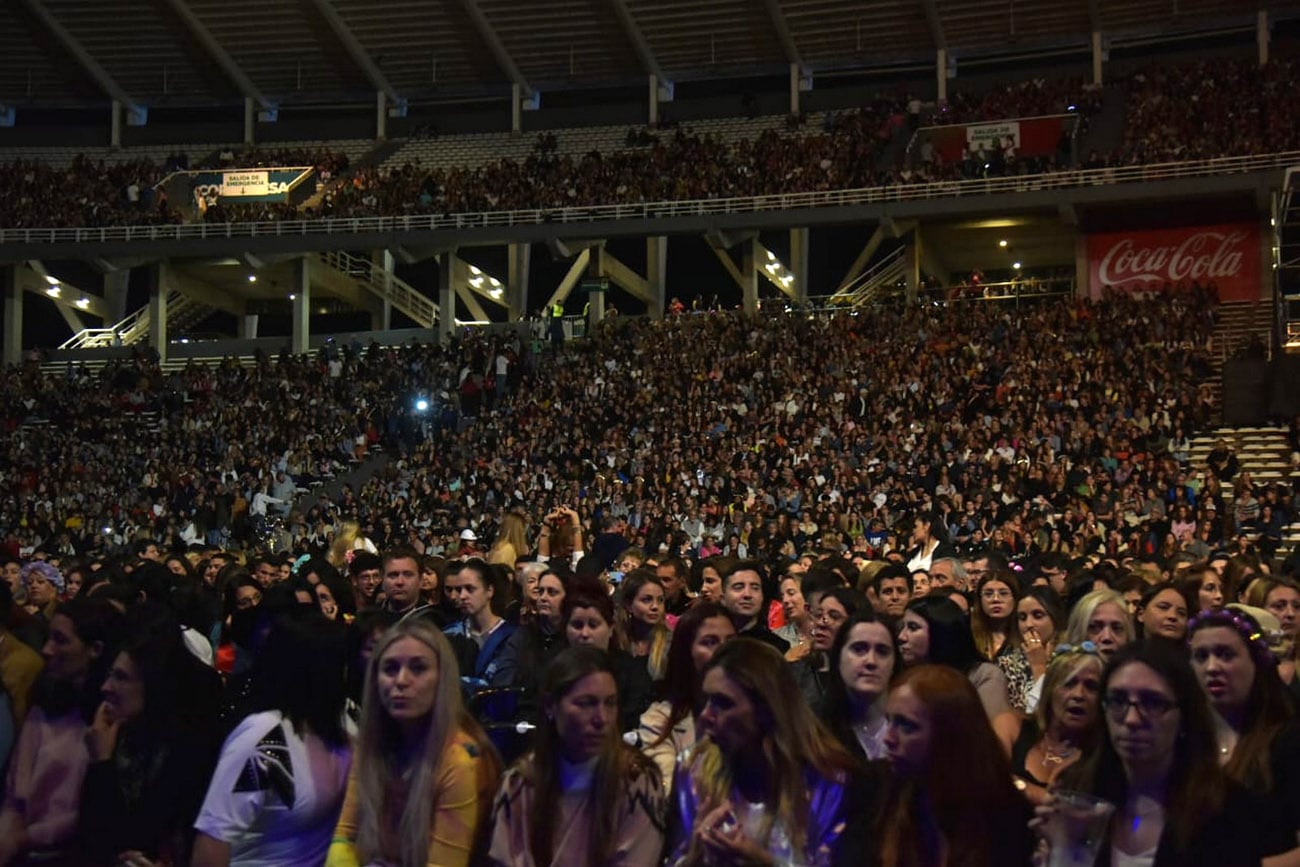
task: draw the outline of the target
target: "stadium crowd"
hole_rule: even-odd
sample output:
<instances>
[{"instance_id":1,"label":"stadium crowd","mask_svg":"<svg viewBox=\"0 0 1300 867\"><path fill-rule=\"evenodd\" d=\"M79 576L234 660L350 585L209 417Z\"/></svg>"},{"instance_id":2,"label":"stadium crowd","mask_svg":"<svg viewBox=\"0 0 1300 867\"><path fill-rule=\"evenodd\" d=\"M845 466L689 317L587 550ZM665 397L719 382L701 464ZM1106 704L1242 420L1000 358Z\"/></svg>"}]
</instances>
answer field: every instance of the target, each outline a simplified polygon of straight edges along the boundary
<instances>
[{"instance_id":1,"label":"stadium crowd","mask_svg":"<svg viewBox=\"0 0 1300 867\"><path fill-rule=\"evenodd\" d=\"M829 113L819 125L795 119L782 130L769 130L753 138L730 143L677 126L630 131L625 148L577 156L557 154L546 135L524 160L503 159L481 167L427 168L414 161L384 168L370 167L350 171L346 155L308 148L227 150L217 153L213 167L254 167L275 164L316 165L322 183L338 179L311 213L342 217L532 209L803 192L1069 170L1077 166L1068 151L1044 156L995 155L967 164L928 159L913 166L902 159L881 161L890 138L920 123L963 123L1071 112L1080 114L1084 130L1101 105L1102 91L1078 78L1034 77L975 94L955 88L948 102L923 114L916 99L906 94L872 96L856 110ZM1219 59L1151 66L1125 79L1126 120L1123 146L1111 152L1080 155L1077 165L1093 168L1276 152L1300 148L1292 59L1281 55L1262 67L1245 60ZM22 160L0 166L0 223L6 226L97 226L179 221L180 215L152 187L166 172L145 159L109 166L80 158L64 170ZM245 207L224 204L205 210L202 220L277 220L304 216L299 208L271 203Z\"/></svg>"},{"instance_id":2,"label":"stadium crowd","mask_svg":"<svg viewBox=\"0 0 1300 867\"><path fill-rule=\"evenodd\" d=\"M467 332L450 347L344 347L311 361L290 357L159 376L146 358L102 374L15 371L6 416L12 437L27 414L48 418L50 450L7 481L10 534L0 568L0 764L9 763L0 818L0 864L86 865L847 864L1029 865L1035 851L1093 846L1077 863L1257 865L1295 856L1300 817L1300 731L1294 720L1300 586L1257 540L1267 513L1292 510L1289 488L1253 484L1224 445L1193 465L1188 437L1207 424L1205 344L1215 316L1212 290L1195 288L1153 299L1114 298L1017 308L983 300L835 315L684 313L659 321L614 321L579 345ZM394 451L386 469L360 490L308 503L297 522L322 532L233 535L234 521L176 531L202 511L198 496L222 485L268 510L324 461L338 471L377 440ZM77 544L99 537L81 503L119 501L121 545ZM156 411L160 434L77 426L71 408L98 420ZM316 430L325 458L294 436ZM1089 830L1080 809L1115 818Z\"/></svg>"}]
</instances>

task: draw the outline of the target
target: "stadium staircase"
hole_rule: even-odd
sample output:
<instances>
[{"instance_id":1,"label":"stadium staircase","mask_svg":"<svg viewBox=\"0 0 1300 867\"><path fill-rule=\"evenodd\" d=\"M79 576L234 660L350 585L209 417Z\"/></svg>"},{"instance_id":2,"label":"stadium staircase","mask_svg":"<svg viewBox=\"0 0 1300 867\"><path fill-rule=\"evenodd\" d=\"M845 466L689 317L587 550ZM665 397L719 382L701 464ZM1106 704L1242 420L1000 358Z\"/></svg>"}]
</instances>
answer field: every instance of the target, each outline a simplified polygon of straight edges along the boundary
<instances>
[{"instance_id":1,"label":"stadium staircase","mask_svg":"<svg viewBox=\"0 0 1300 867\"><path fill-rule=\"evenodd\" d=\"M1196 469L1204 467L1208 456L1218 440L1222 439L1235 454L1239 463L1238 477L1243 473L1249 473L1253 484L1294 484L1300 481L1300 474L1292 464L1286 428L1274 426L1219 428L1194 438L1189 452L1191 468ZM1282 545L1276 556L1284 559L1300 542L1300 516L1293 516L1294 520L1284 529ZM1222 495L1229 515L1235 495L1231 485L1224 485Z\"/></svg>"},{"instance_id":2,"label":"stadium staircase","mask_svg":"<svg viewBox=\"0 0 1300 867\"><path fill-rule=\"evenodd\" d=\"M1118 151L1123 145L1127 119L1127 94L1123 84L1110 84L1103 87L1101 108L1087 119L1087 128L1078 139L1077 159L1081 163L1086 161L1091 153L1106 154Z\"/></svg>"},{"instance_id":3,"label":"stadium staircase","mask_svg":"<svg viewBox=\"0 0 1300 867\"><path fill-rule=\"evenodd\" d=\"M1209 353L1212 373L1205 382L1211 389L1211 402L1217 410L1222 408L1222 371L1225 363L1245 350L1257 338L1267 350L1271 352L1273 323L1273 314L1269 304L1252 302L1228 302L1219 305L1215 312L1215 327L1210 339Z\"/></svg>"},{"instance_id":4,"label":"stadium staircase","mask_svg":"<svg viewBox=\"0 0 1300 867\"><path fill-rule=\"evenodd\" d=\"M152 317L147 303L111 327L83 329L60 345L59 349L83 349L135 344L148 338ZM180 333L198 324L215 310L211 306L198 301L175 290L171 290L166 297L168 331L174 333Z\"/></svg>"},{"instance_id":5,"label":"stadium staircase","mask_svg":"<svg viewBox=\"0 0 1300 867\"><path fill-rule=\"evenodd\" d=\"M907 264L905 247L900 246L896 250L882 258L856 278L841 287L830 299L830 304L854 308L866 307L897 293L900 286L906 279Z\"/></svg>"},{"instance_id":6,"label":"stadium staircase","mask_svg":"<svg viewBox=\"0 0 1300 867\"><path fill-rule=\"evenodd\" d=\"M342 251L330 251L312 256L313 278L344 292L359 287L379 299L388 302L423 328L432 328L438 322L439 306L418 290L381 266L366 258L354 256Z\"/></svg>"}]
</instances>

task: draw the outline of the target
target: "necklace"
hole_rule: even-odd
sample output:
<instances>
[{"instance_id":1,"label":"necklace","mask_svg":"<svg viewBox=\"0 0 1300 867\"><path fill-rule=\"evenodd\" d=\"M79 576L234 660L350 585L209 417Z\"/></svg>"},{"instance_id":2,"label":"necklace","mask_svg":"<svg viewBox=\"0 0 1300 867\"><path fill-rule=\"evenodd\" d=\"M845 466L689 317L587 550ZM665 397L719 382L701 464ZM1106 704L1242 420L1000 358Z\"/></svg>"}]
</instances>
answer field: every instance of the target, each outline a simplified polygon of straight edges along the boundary
<instances>
[{"instance_id":1,"label":"necklace","mask_svg":"<svg viewBox=\"0 0 1300 867\"><path fill-rule=\"evenodd\" d=\"M1058 749L1054 749L1047 737L1044 737L1042 744L1043 754L1043 762L1045 766L1058 765L1075 756L1078 751L1077 747L1067 742Z\"/></svg>"}]
</instances>

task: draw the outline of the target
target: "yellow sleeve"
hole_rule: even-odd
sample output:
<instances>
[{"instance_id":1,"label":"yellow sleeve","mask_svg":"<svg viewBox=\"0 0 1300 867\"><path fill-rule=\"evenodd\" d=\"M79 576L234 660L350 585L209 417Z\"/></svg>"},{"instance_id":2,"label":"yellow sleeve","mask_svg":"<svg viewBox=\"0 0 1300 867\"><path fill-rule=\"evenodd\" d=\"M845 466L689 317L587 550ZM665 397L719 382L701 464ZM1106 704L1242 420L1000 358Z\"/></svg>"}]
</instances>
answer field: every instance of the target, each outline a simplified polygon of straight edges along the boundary
<instances>
[{"instance_id":1,"label":"yellow sleeve","mask_svg":"<svg viewBox=\"0 0 1300 867\"><path fill-rule=\"evenodd\" d=\"M357 828L357 804L358 794L356 790L357 763L353 761L351 766L344 800L328 854L325 867L359 867L360 863L355 848Z\"/></svg>"},{"instance_id":2,"label":"yellow sleeve","mask_svg":"<svg viewBox=\"0 0 1300 867\"><path fill-rule=\"evenodd\" d=\"M462 734L449 745L446 760L441 767L435 796L436 802L427 863L428 867L467 867L476 841L480 824L484 821L486 804L480 777L478 745ZM492 796L489 788L487 798Z\"/></svg>"}]
</instances>

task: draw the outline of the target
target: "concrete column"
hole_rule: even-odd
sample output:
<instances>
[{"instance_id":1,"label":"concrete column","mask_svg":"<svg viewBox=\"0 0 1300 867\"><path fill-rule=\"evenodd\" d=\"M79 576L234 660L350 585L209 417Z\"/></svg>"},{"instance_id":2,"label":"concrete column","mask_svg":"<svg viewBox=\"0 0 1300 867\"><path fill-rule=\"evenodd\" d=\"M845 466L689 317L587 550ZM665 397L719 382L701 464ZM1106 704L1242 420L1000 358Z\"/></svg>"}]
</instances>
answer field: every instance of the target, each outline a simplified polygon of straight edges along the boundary
<instances>
[{"instance_id":1,"label":"concrete column","mask_svg":"<svg viewBox=\"0 0 1300 867\"><path fill-rule=\"evenodd\" d=\"M456 301L453 285L453 277L456 255L454 251L449 251L442 254L439 259L438 293L439 315L439 333L440 343L445 338L449 338L453 335L455 328L455 305Z\"/></svg>"},{"instance_id":2,"label":"concrete column","mask_svg":"<svg viewBox=\"0 0 1300 867\"><path fill-rule=\"evenodd\" d=\"M651 316L660 318L664 316L667 307L666 294L666 277L668 238L664 236L651 236L646 239L647 249L647 279L648 287L654 298L648 312Z\"/></svg>"},{"instance_id":3,"label":"concrete column","mask_svg":"<svg viewBox=\"0 0 1300 867\"><path fill-rule=\"evenodd\" d=\"M921 276L921 261L922 255L920 234L918 230L913 236L913 240L906 246L904 255L906 268L905 273L905 302L911 307L917 303Z\"/></svg>"},{"instance_id":4,"label":"concrete column","mask_svg":"<svg viewBox=\"0 0 1300 867\"><path fill-rule=\"evenodd\" d=\"M1078 232L1075 238L1074 251L1075 277L1074 297L1079 298L1086 298L1090 295L1089 276L1089 266L1087 252L1087 236L1082 232Z\"/></svg>"},{"instance_id":5,"label":"concrete column","mask_svg":"<svg viewBox=\"0 0 1300 867\"><path fill-rule=\"evenodd\" d=\"M528 310L529 274L531 251L531 243L514 243L508 245L508 268L506 294L506 301L509 321L518 321L527 316Z\"/></svg>"},{"instance_id":6,"label":"concrete column","mask_svg":"<svg viewBox=\"0 0 1300 867\"><path fill-rule=\"evenodd\" d=\"M1102 35L1100 31L1094 30L1091 34L1091 46L1092 76L1093 84L1098 86L1103 84L1103 70L1104 56Z\"/></svg>"},{"instance_id":7,"label":"concrete column","mask_svg":"<svg viewBox=\"0 0 1300 867\"><path fill-rule=\"evenodd\" d=\"M103 285L104 295L107 312L105 319L105 325L112 325L122 320L126 315L130 274L129 268L103 274Z\"/></svg>"},{"instance_id":8,"label":"concrete column","mask_svg":"<svg viewBox=\"0 0 1300 867\"><path fill-rule=\"evenodd\" d=\"M789 113L792 115L798 115L800 111L800 84L801 72L798 64L792 63L789 66Z\"/></svg>"},{"instance_id":9,"label":"concrete column","mask_svg":"<svg viewBox=\"0 0 1300 867\"><path fill-rule=\"evenodd\" d=\"M517 83L512 85L511 94L512 130L514 134L522 134L522 101L523 95L521 86Z\"/></svg>"},{"instance_id":10,"label":"concrete column","mask_svg":"<svg viewBox=\"0 0 1300 867\"><path fill-rule=\"evenodd\" d=\"M310 278L310 264L308 258L304 257L294 260L291 287L293 291L292 305L291 352L296 355L306 353L309 347L310 335L311 287Z\"/></svg>"},{"instance_id":11,"label":"concrete column","mask_svg":"<svg viewBox=\"0 0 1300 867\"><path fill-rule=\"evenodd\" d=\"M253 145L255 141L255 128L257 112L255 100L251 97L245 97L244 102L244 128L243 141L245 145Z\"/></svg>"},{"instance_id":12,"label":"concrete column","mask_svg":"<svg viewBox=\"0 0 1300 867\"><path fill-rule=\"evenodd\" d=\"M387 137L387 108L386 97L383 91L376 92L376 140L381 141L386 141Z\"/></svg>"},{"instance_id":13,"label":"concrete column","mask_svg":"<svg viewBox=\"0 0 1300 867\"><path fill-rule=\"evenodd\" d=\"M584 309L587 319L587 334L591 334L594 327L603 320L605 308L605 291L587 291L584 303ZM593 247L588 263L584 282L596 284L603 278L601 262L603 247Z\"/></svg>"},{"instance_id":14,"label":"concrete column","mask_svg":"<svg viewBox=\"0 0 1300 867\"><path fill-rule=\"evenodd\" d=\"M113 100L110 107L111 112L110 129L110 146L116 148L120 148L122 144L123 103Z\"/></svg>"},{"instance_id":15,"label":"concrete column","mask_svg":"<svg viewBox=\"0 0 1300 867\"><path fill-rule=\"evenodd\" d=\"M1259 65L1263 66L1268 63L1270 54L1270 30L1268 14L1268 9L1260 8L1257 13L1256 36L1257 40L1258 60Z\"/></svg>"},{"instance_id":16,"label":"concrete column","mask_svg":"<svg viewBox=\"0 0 1300 867\"><path fill-rule=\"evenodd\" d=\"M936 53L936 88L937 100L941 103L947 102L948 60L948 55L946 49L939 48Z\"/></svg>"},{"instance_id":17,"label":"concrete column","mask_svg":"<svg viewBox=\"0 0 1300 867\"><path fill-rule=\"evenodd\" d=\"M238 337L241 339L255 339L258 337L259 323L259 314L248 314L243 316L239 317L238 326Z\"/></svg>"},{"instance_id":18,"label":"concrete column","mask_svg":"<svg viewBox=\"0 0 1300 867\"><path fill-rule=\"evenodd\" d=\"M1279 271L1275 269L1274 249L1275 245L1281 250L1281 227L1273 225L1269 215L1259 217L1260 237L1265 241L1259 245L1260 262L1259 266L1260 282L1258 298L1264 302L1270 302L1280 278ZM1285 342L1285 334L1281 338Z\"/></svg>"},{"instance_id":19,"label":"concrete column","mask_svg":"<svg viewBox=\"0 0 1300 867\"><path fill-rule=\"evenodd\" d=\"M161 362L167 360L168 342L168 311L167 298L168 294L166 264L159 262L148 265L149 295L149 345L157 354Z\"/></svg>"},{"instance_id":20,"label":"concrete column","mask_svg":"<svg viewBox=\"0 0 1300 867\"><path fill-rule=\"evenodd\" d=\"M758 242L756 237L744 242L741 269L741 275L743 279L742 290L743 296L742 307L745 314L752 315L758 311L758 283L759 279Z\"/></svg>"},{"instance_id":21,"label":"concrete column","mask_svg":"<svg viewBox=\"0 0 1300 867\"><path fill-rule=\"evenodd\" d=\"M648 125L653 126L659 122L659 107L658 80L656 75L650 74L648 78Z\"/></svg>"},{"instance_id":22,"label":"concrete column","mask_svg":"<svg viewBox=\"0 0 1300 867\"><path fill-rule=\"evenodd\" d=\"M23 291L19 286L17 280L17 266L13 264L0 265L0 291L4 300L3 363L7 365L16 365L22 362L23 306Z\"/></svg>"},{"instance_id":23,"label":"concrete column","mask_svg":"<svg viewBox=\"0 0 1300 867\"><path fill-rule=\"evenodd\" d=\"M809 296L808 258L809 246L809 230L805 228L790 228L790 271L794 278L793 285L790 287L794 294L794 300L796 304L803 305L807 303Z\"/></svg>"},{"instance_id":24,"label":"concrete column","mask_svg":"<svg viewBox=\"0 0 1300 867\"><path fill-rule=\"evenodd\" d=\"M371 330L386 331L391 328L392 304L390 299L392 287L392 280L395 274L395 260L391 252L385 248L372 251L372 263L383 271L384 279L385 296L381 299L372 299L370 312Z\"/></svg>"}]
</instances>

